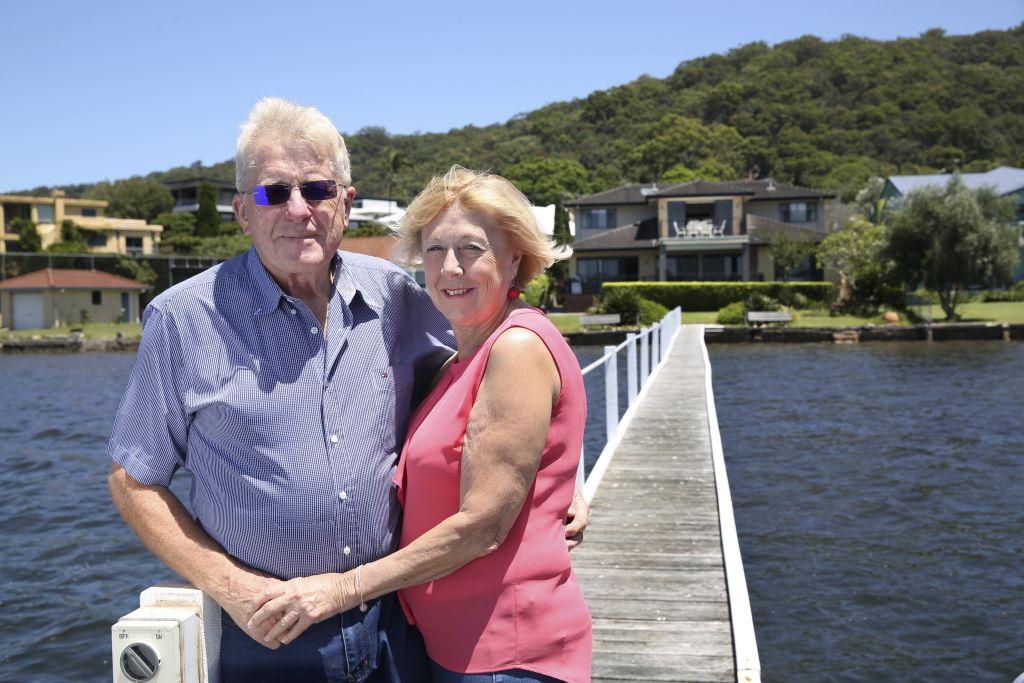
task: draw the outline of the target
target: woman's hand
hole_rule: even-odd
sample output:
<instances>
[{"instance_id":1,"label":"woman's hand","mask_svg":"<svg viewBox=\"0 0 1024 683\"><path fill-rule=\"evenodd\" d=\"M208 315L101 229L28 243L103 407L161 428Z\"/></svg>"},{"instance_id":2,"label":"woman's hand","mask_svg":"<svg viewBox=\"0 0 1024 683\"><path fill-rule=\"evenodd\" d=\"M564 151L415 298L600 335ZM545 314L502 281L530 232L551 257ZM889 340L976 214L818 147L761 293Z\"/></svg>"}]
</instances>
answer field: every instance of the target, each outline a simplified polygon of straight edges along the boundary
<instances>
[{"instance_id":1,"label":"woman's hand","mask_svg":"<svg viewBox=\"0 0 1024 683\"><path fill-rule=\"evenodd\" d=\"M567 546L570 551L582 543L584 532L588 525L589 515L589 507L583 495L579 489L574 489L573 498L567 513L567 524L565 533Z\"/></svg>"},{"instance_id":2,"label":"woman's hand","mask_svg":"<svg viewBox=\"0 0 1024 683\"><path fill-rule=\"evenodd\" d=\"M263 633L265 642L279 641L283 644L289 644L310 626L354 606L358 601L349 574L322 574L309 577L301 577L277 584L266 589L255 598L247 624L249 630Z\"/></svg>"}]
</instances>

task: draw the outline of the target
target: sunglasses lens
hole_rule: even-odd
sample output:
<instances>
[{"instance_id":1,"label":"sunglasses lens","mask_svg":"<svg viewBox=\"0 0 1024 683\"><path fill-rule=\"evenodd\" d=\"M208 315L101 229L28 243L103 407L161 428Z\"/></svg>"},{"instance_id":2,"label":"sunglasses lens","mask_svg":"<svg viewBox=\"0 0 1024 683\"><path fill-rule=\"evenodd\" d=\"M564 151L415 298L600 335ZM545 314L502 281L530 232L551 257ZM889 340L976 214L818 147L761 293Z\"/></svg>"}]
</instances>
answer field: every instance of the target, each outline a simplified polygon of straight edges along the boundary
<instances>
[{"instance_id":1,"label":"sunglasses lens","mask_svg":"<svg viewBox=\"0 0 1024 683\"><path fill-rule=\"evenodd\" d=\"M320 201L333 198L337 195L337 183L332 180L320 180L318 181L310 181L300 185L300 191L303 198L309 201Z\"/></svg>"},{"instance_id":2,"label":"sunglasses lens","mask_svg":"<svg viewBox=\"0 0 1024 683\"><path fill-rule=\"evenodd\" d=\"M283 184L270 184L268 185L258 185L253 188L253 195L255 204L262 206L277 205L287 202L290 192L290 186Z\"/></svg>"}]
</instances>

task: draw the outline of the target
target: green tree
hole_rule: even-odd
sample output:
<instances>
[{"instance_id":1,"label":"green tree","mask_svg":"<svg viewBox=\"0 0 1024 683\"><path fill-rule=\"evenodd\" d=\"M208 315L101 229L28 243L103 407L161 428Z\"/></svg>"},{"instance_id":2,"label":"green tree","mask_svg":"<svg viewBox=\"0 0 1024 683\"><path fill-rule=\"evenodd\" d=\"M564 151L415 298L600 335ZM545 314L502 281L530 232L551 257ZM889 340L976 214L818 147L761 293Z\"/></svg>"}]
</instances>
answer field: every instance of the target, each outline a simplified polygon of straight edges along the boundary
<instances>
[{"instance_id":1,"label":"green tree","mask_svg":"<svg viewBox=\"0 0 1024 683\"><path fill-rule=\"evenodd\" d=\"M128 179L99 183L85 193L87 198L101 199L108 201L107 216L141 219L151 222L158 215L171 209L174 200L167 186L155 179L136 176Z\"/></svg>"},{"instance_id":2,"label":"green tree","mask_svg":"<svg viewBox=\"0 0 1024 683\"><path fill-rule=\"evenodd\" d=\"M165 238L182 235L191 236L195 234L196 219L196 215L191 212L186 211L174 212L176 213L165 212L158 215L153 222L163 226L162 238Z\"/></svg>"},{"instance_id":3,"label":"green tree","mask_svg":"<svg viewBox=\"0 0 1024 683\"><path fill-rule=\"evenodd\" d=\"M115 274L141 282L152 287L157 282L158 276L152 267L146 260L129 258L124 256L120 256L110 270Z\"/></svg>"},{"instance_id":4,"label":"green tree","mask_svg":"<svg viewBox=\"0 0 1024 683\"><path fill-rule=\"evenodd\" d=\"M385 167L387 179L387 198L390 206L395 177L401 168L406 165L406 159L404 154L399 151L392 148L387 148L384 153Z\"/></svg>"},{"instance_id":5,"label":"green tree","mask_svg":"<svg viewBox=\"0 0 1024 683\"><path fill-rule=\"evenodd\" d=\"M995 286L1008 283L1019 257L1019 229L1011 223L1017 205L1014 197L997 198L991 190L972 191L955 175L945 187L927 186L908 193L888 220L886 255L893 261L895 275L906 286L912 288L920 284L937 293L947 320L958 320L956 309L969 285Z\"/></svg>"},{"instance_id":6,"label":"green tree","mask_svg":"<svg viewBox=\"0 0 1024 683\"><path fill-rule=\"evenodd\" d=\"M198 208L195 221L195 235L203 237L217 237L220 231L220 218L216 204L216 191L210 183L201 183L198 192Z\"/></svg>"},{"instance_id":7,"label":"green tree","mask_svg":"<svg viewBox=\"0 0 1024 683\"><path fill-rule=\"evenodd\" d=\"M47 247L46 251L52 253L72 253L79 254L88 253L89 249L86 236L83 231L83 229L70 219L64 219L61 224L61 240L52 244Z\"/></svg>"},{"instance_id":8,"label":"green tree","mask_svg":"<svg viewBox=\"0 0 1024 683\"><path fill-rule=\"evenodd\" d=\"M776 275L781 277L783 281L788 281L790 275L795 269L815 254L816 246L812 239L802 232L781 228L773 230L769 235L768 239L775 267Z\"/></svg>"},{"instance_id":9,"label":"green tree","mask_svg":"<svg viewBox=\"0 0 1024 683\"><path fill-rule=\"evenodd\" d=\"M11 220L11 231L19 234L18 247L19 251L33 253L37 253L42 251L42 239L35 222L18 217Z\"/></svg>"},{"instance_id":10,"label":"green tree","mask_svg":"<svg viewBox=\"0 0 1024 683\"><path fill-rule=\"evenodd\" d=\"M849 298L858 303L866 302L874 296L874 288L882 282L886 269L886 261L884 257L885 241L885 228L872 222L863 216L853 216L841 230L832 233L818 246L816 256L819 268L830 268L840 275L839 299Z\"/></svg>"},{"instance_id":11,"label":"green tree","mask_svg":"<svg viewBox=\"0 0 1024 683\"><path fill-rule=\"evenodd\" d=\"M570 159L547 157L535 157L504 167L502 175L514 184L536 205L545 206L558 203L567 195L588 194L596 189L590 174L584 166L577 161Z\"/></svg>"}]
</instances>

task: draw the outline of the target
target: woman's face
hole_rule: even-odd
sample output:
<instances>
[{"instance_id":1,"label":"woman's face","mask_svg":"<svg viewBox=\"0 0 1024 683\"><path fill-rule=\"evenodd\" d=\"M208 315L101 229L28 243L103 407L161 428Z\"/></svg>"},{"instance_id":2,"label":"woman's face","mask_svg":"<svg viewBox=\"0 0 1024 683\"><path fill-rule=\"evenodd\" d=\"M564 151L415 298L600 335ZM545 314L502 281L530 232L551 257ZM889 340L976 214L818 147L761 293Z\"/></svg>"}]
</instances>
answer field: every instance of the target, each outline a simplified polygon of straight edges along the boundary
<instances>
[{"instance_id":1,"label":"woman's face","mask_svg":"<svg viewBox=\"0 0 1024 683\"><path fill-rule=\"evenodd\" d=\"M421 241L427 290L436 307L445 315L455 328L489 327L500 321L508 300L507 293L513 281L521 259L520 253L512 248L503 231L490 216L473 211L466 211L460 204L456 203L442 212L421 234Z\"/></svg>"}]
</instances>

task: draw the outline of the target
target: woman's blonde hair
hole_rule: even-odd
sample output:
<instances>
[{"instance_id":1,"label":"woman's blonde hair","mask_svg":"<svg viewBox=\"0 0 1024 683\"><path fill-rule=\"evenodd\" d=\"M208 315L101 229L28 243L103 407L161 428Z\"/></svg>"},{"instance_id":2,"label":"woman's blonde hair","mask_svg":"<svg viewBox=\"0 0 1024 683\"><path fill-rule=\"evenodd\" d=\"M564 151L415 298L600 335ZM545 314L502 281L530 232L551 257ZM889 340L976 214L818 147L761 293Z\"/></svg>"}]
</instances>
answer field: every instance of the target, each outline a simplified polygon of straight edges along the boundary
<instances>
[{"instance_id":1,"label":"woman's blonde hair","mask_svg":"<svg viewBox=\"0 0 1024 683\"><path fill-rule=\"evenodd\" d=\"M248 119L242 124L236 148L236 188L239 193L249 190L250 175L255 165L252 157L261 142L268 139L310 145L322 151L330 162L338 182L345 187L351 185L351 173L350 160L344 140L332 122L316 108L303 106L278 98L267 97L258 101L251 110Z\"/></svg>"},{"instance_id":2,"label":"woman's blonde hair","mask_svg":"<svg viewBox=\"0 0 1024 683\"><path fill-rule=\"evenodd\" d=\"M503 230L511 248L520 250L522 256L515 281L518 286L524 286L557 260L568 258L572 252L571 248L558 246L540 230L529 201L511 182L500 176L482 171L474 171L455 164L445 175L433 177L409 206L396 231L399 240L392 252L395 260L410 266L422 263L422 231L446 209L457 203L464 209L478 212L492 219Z\"/></svg>"}]
</instances>

